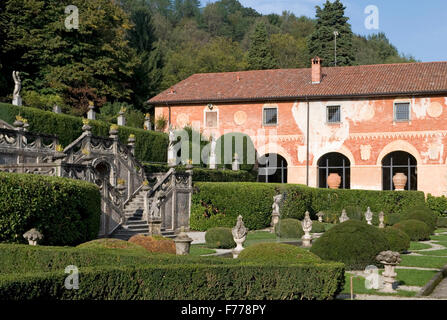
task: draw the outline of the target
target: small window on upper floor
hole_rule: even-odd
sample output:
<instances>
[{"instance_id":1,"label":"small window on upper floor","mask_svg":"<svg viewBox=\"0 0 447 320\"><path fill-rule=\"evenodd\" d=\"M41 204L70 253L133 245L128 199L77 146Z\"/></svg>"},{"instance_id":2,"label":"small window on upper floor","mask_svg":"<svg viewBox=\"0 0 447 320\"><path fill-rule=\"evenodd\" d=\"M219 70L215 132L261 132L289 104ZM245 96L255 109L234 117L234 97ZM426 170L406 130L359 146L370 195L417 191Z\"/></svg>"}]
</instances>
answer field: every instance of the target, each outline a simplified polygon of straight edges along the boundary
<instances>
[{"instance_id":1,"label":"small window on upper floor","mask_svg":"<svg viewBox=\"0 0 447 320\"><path fill-rule=\"evenodd\" d=\"M340 123L341 121L341 107L339 106L327 106L327 123Z\"/></svg>"},{"instance_id":2,"label":"small window on upper floor","mask_svg":"<svg viewBox=\"0 0 447 320\"><path fill-rule=\"evenodd\" d=\"M266 125L277 125L278 123L278 112L277 108L264 108L263 111L263 124Z\"/></svg>"},{"instance_id":3,"label":"small window on upper floor","mask_svg":"<svg viewBox=\"0 0 447 320\"><path fill-rule=\"evenodd\" d=\"M394 121L410 121L410 103L395 103L394 106Z\"/></svg>"},{"instance_id":4,"label":"small window on upper floor","mask_svg":"<svg viewBox=\"0 0 447 320\"><path fill-rule=\"evenodd\" d=\"M218 112L216 111L206 111L205 114L205 123L206 127L211 128L217 128L218 126Z\"/></svg>"}]
</instances>

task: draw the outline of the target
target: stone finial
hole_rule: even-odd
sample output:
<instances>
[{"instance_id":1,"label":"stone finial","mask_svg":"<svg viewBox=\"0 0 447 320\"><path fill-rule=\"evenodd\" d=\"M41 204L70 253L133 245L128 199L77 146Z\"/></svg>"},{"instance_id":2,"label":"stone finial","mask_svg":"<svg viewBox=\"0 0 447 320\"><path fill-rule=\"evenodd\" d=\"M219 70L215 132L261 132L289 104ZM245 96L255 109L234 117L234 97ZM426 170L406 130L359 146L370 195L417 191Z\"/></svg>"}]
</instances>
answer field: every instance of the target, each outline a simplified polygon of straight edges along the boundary
<instances>
[{"instance_id":1,"label":"stone finial","mask_svg":"<svg viewBox=\"0 0 447 320\"><path fill-rule=\"evenodd\" d=\"M372 225L373 213L371 211L370 207L368 207L366 212L365 214L365 218L367 222L367 224Z\"/></svg>"},{"instance_id":2,"label":"stone finial","mask_svg":"<svg viewBox=\"0 0 447 320\"><path fill-rule=\"evenodd\" d=\"M232 232L233 238L237 246L236 247L233 251L233 258L236 258L243 249L243 243L245 242L246 236L248 231L243 222L243 218L240 214L237 219L237 221L236 225L232 230Z\"/></svg>"},{"instance_id":3,"label":"stone finial","mask_svg":"<svg viewBox=\"0 0 447 320\"><path fill-rule=\"evenodd\" d=\"M397 275L394 270L396 265L398 265L401 261L400 255L398 252L388 251L383 251L376 256L376 260L383 264L385 268L385 270L382 274L384 282L384 287L382 291L390 293L396 292L393 286L395 279Z\"/></svg>"},{"instance_id":4,"label":"stone finial","mask_svg":"<svg viewBox=\"0 0 447 320\"><path fill-rule=\"evenodd\" d=\"M325 214L323 213L325 212L321 212L321 211L317 213L318 220L319 222L323 222L323 218Z\"/></svg>"},{"instance_id":5,"label":"stone finial","mask_svg":"<svg viewBox=\"0 0 447 320\"><path fill-rule=\"evenodd\" d=\"M384 213L383 211L379 213L379 228L385 228L384 219Z\"/></svg>"},{"instance_id":6,"label":"stone finial","mask_svg":"<svg viewBox=\"0 0 447 320\"><path fill-rule=\"evenodd\" d=\"M343 209L342 212L342 214L339 219L340 223L342 223L349 220L349 217L348 217L345 209Z\"/></svg>"},{"instance_id":7,"label":"stone finial","mask_svg":"<svg viewBox=\"0 0 447 320\"><path fill-rule=\"evenodd\" d=\"M37 229L33 228L23 234L23 237L28 241L29 245L37 245L38 241L42 239L43 237L43 236Z\"/></svg>"},{"instance_id":8,"label":"stone finial","mask_svg":"<svg viewBox=\"0 0 447 320\"><path fill-rule=\"evenodd\" d=\"M312 225L313 223L310 217L310 215L308 211L306 211L304 221L303 219L302 226L303 230L305 234L303 235L302 240L302 246L305 247L310 247L311 245L312 238L310 234L310 233L312 229Z\"/></svg>"},{"instance_id":9,"label":"stone finial","mask_svg":"<svg viewBox=\"0 0 447 320\"><path fill-rule=\"evenodd\" d=\"M89 100L89 104L88 108L89 110L87 114L87 118L90 120L96 120L96 114L94 110L94 106L92 101L91 103Z\"/></svg>"},{"instance_id":10,"label":"stone finial","mask_svg":"<svg viewBox=\"0 0 447 320\"><path fill-rule=\"evenodd\" d=\"M126 124L126 120L124 114L125 116L126 108L121 108L121 110L119 112L117 119L117 124L120 126L125 126Z\"/></svg>"}]
</instances>

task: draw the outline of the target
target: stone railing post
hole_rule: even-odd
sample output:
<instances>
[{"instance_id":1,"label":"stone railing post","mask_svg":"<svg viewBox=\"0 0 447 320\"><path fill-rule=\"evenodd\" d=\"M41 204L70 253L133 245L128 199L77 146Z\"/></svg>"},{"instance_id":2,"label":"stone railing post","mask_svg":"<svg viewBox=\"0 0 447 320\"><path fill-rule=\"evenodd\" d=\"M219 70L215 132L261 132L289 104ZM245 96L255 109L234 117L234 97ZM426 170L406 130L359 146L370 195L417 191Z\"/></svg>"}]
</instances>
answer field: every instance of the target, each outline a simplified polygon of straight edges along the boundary
<instances>
[{"instance_id":1,"label":"stone railing post","mask_svg":"<svg viewBox=\"0 0 447 320\"><path fill-rule=\"evenodd\" d=\"M125 113L125 111L121 110L119 113L117 120L117 124L120 126L125 126L126 124L126 120L124 115Z\"/></svg>"},{"instance_id":2,"label":"stone railing post","mask_svg":"<svg viewBox=\"0 0 447 320\"><path fill-rule=\"evenodd\" d=\"M21 119L17 118L17 120L13 123L15 131L17 131L16 140L17 145L16 145L18 149L23 149L24 147L24 130L23 125L24 127L24 123ZM17 158L17 164L24 163L24 158L23 153L20 153Z\"/></svg>"},{"instance_id":3,"label":"stone railing post","mask_svg":"<svg viewBox=\"0 0 447 320\"><path fill-rule=\"evenodd\" d=\"M118 126L116 125L111 125L109 131L109 138L113 140L112 146L112 150L114 157L114 163L116 167L117 167L119 148L118 143L119 145L118 130ZM116 177L115 179L116 173L112 169L110 175L110 180L114 182L116 181Z\"/></svg>"},{"instance_id":4,"label":"stone railing post","mask_svg":"<svg viewBox=\"0 0 447 320\"><path fill-rule=\"evenodd\" d=\"M95 105L91 104L88 106L89 110L87 114L87 118L90 120L96 120L96 114L94 110L94 106Z\"/></svg>"}]
</instances>

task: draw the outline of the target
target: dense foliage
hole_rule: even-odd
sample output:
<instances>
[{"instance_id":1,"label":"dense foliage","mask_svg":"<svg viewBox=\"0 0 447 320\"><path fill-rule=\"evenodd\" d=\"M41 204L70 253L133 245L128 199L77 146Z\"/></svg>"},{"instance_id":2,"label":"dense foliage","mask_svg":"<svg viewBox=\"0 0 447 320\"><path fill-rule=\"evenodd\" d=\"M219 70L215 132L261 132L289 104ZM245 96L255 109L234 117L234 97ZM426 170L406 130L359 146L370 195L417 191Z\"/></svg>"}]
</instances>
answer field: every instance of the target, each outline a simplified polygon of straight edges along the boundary
<instances>
[{"instance_id":1,"label":"dense foliage","mask_svg":"<svg viewBox=\"0 0 447 320\"><path fill-rule=\"evenodd\" d=\"M398 229L404 232L410 237L411 241L420 241L429 240L430 238L430 229L427 225L427 224L421 221L417 220L413 220L409 219L411 220L404 220L397 223L393 225L393 229L394 228Z\"/></svg>"},{"instance_id":2,"label":"dense foliage","mask_svg":"<svg viewBox=\"0 0 447 320\"><path fill-rule=\"evenodd\" d=\"M306 263L310 263L321 262L321 259L317 256L309 252L308 250L292 245L277 243L258 243L245 248L237 257L243 261L248 261L261 262L267 264L283 264Z\"/></svg>"},{"instance_id":3,"label":"dense foliage","mask_svg":"<svg viewBox=\"0 0 447 320\"><path fill-rule=\"evenodd\" d=\"M276 265L232 259L212 258L142 253L128 249L89 249L46 247L34 247L22 245L0 245L0 300L48 299L70 299L131 300L138 299L161 300L276 300L293 299L332 300L342 290L344 283L344 268L342 264L326 262L303 263L297 262L286 265ZM64 270L67 265L75 265L80 269L79 290L66 290L63 284L67 276Z\"/></svg>"},{"instance_id":4,"label":"dense foliage","mask_svg":"<svg viewBox=\"0 0 447 320\"><path fill-rule=\"evenodd\" d=\"M443 196L439 197L431 196L433 195L429 194L427 196L427 206L439 216L446 216L447 214L447 197Z\"/></svg>"},{"instance_id":5,"label":"dense foliage","mask_svg":"<svg viewBox=\"0 0 447 320\"><path fill-rule=\"evenodd\" d=\"M100 193L96 186L87 182L62 178L25 174L0 173L0 242L8 242L27 243L22 235L30 229L35 228L43 234L42 245L74 245L94 239L98 236L101 210L100 205Z\"/></svg>"},{"instance_id":6,"label":"dense foliage","mask_svg":"<svg viewBox=\"0 0 447 320\"><path fill-rule=\"evenodd\" d=\"M204 4L197 0L67 0L55 1L33 0L6 0L0 2L0 95L10 101L13 85L11 74L13 70L22 71L23 96L45 109L51 108L55 100L67 111L78 115L86 112L89 99L99 108L106 102L130 103L140 110L148 110L145 101L165 89L195 73L232 71L252 69L309 67L311 56L318 55L324 58L327 65L333 65L333 32L336 28L340 34L337 41L339 65L377 63L404 62L412 59L400 55L384 34L372 35L367 38L353 35L341 1L326 2L323 8L317 6L316 21L304 16L298 17L288 11L278 14L262 15L253 9L245 7L237 0L220 0ZM79 10L80 21L78 29L66 29L64 23L69 14L65 14L64 9L67 5L75 5Z\"/></svg>"},{"instance_id":7,"label":"dense foliage","mask_svg":"<svg viewBox=\"0 0 447 320\"><path fill-rule=\"evenodd\" d=\"M233 239L232 230L229 228L219 227L208 229L205 235L205 239L207 247L212 248L228 249L236 247L236 244Z\"/></svg>"},{"instance_id":8,"label":"dense foliage","mask_svg":"<svg viewBox=\"0 0 447 320\"><path fill-rule=\"evenodd\" d=\"M210 183L196 182L192 198L191 229L204 231L212 227L234 227L238 215L242 215L246 226L251 230L257 230L269 227L271 219L273 196L279 194L283 194L284 198L281 208L281 218L290 218L302 220L306 211L310 212L312 219L316 219L316 213L321 212L333 213L333 219L324 222L337 222L339 216L344 208L357 207L365 209L357 209L359 217L364 213L369 205L374 213L373 223L378 224L378 212L383 211L390 216L406 211L411 207L425 203L425 196L423 192L404 192L382 191L317 189L299 185L266 184L262 183Z\"/></svg>"},{"instance_id":9,"label":"dense foliage","mask_svg":"<svg viewBox=\"0 0 447 320\"><path fill-rule=\"evenodd\" d=\"M378 228L356 220L350 220L335 226L326 232L319 238L314 240L311 252L315 254L324 260L343 262L348 270L363 270L366 266L378 264L375 258L381 251L388 250L390 246L386 237Z\"/></svg>"},{"instance_id":10,"label":"dense foliage","mask_svg":"<svg viewBox=\"0 0 447 320\"><path fill-rule=\"evenodd\" d=\"M410 246L410 237L404 232L399 229L394 228L390 227L386 227L388 228L380 229L384 234L389 243L390 247L390 250L393 251L402 253L407 252Z\"/></svg>"},{"instance_id":11,"label":"dense foliage","mask_svg":"<svg viewBox=\"0 0 447 320\"><path fill-rule=\"evenodd\" d=\"M301 238L304 234L304 232L302 228L302 225L300 221L296 219L281 219L275 227L275 232L278 237L286 239L301 239Z\"/></svg>"}]
</instances>

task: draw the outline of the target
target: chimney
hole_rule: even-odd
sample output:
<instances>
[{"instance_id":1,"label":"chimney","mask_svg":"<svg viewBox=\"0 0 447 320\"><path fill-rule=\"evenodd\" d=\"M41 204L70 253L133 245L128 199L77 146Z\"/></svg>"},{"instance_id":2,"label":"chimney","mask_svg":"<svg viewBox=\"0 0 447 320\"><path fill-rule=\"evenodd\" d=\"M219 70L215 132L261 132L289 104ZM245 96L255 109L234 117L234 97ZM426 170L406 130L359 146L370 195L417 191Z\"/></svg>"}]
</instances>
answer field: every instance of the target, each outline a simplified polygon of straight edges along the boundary
<instances>
[{"instance_id":1,"label":"chimney","mask_svg":"<svg viewBox=\"0 0 447 320\"><path fill-rule=\"evenodd\" d=\"M317 56L311 60L312 68L312 84L318 84L321 82L322 76L321 67L322 59L321 59Z\"/></svg>"}]
</instances>

